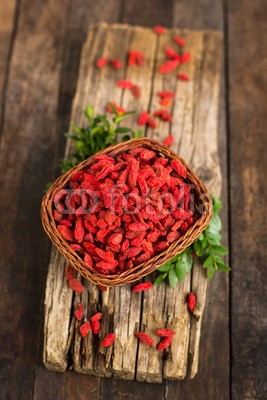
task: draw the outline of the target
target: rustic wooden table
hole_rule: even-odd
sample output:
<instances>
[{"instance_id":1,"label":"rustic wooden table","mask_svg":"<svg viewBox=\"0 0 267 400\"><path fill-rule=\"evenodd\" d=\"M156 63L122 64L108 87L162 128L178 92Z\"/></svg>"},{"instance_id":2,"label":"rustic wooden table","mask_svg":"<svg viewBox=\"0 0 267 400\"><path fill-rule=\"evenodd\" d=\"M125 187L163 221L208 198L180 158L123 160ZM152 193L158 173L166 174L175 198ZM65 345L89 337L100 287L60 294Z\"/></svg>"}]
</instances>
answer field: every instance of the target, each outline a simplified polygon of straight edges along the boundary
<instances>
[{"instance_id":1,"label":"rustic wooden table","mask_svg":"<svg viewBox=\"0 0 267 400\"><path fill-rule=\"evenodd\" d=\"M106 1L76 0L49 1L33 0L0 0L0 127L1 159L0 192L1 216L0 222L1 276L0 324L1 328L0 357L0 399L94 399L205 399L266 399L266 320L264 314L267 307L265 294L266 278L264 262L267 254L266 217L267 207L267 191L262 178L267 166L266 148L267 60L267 2L263 0L224 1L176 0L133 1L113 0ZM151 384L99 378L68 372L61 374L47 371L42 364L44 286L46 278L50 244L41 227L39 209L43 188L46 182L57 175L57 161L63 154L65 144L62 133L67 129L71 104L75 90L81 49L89 25L100 21L119 22L149 26L160 24L170 27L197 29L216 29L224 32L225 44L219 122L220 161L223 174L223 199L224 241L230 248L231 275L219 274L209 284L201 339L199 372L195 379L157 384Z\"/></svg>"}]
</instances>

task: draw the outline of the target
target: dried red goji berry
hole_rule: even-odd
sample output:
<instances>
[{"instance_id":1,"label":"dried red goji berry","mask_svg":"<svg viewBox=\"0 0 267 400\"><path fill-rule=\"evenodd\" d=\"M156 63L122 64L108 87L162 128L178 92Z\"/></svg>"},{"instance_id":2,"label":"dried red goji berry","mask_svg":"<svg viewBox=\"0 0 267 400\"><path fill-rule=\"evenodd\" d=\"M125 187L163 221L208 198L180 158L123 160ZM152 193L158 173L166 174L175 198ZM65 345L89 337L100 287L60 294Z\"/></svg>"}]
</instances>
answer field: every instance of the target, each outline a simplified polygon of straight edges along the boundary
<instances>
[{"instance_id":1,"label":"dried red goji berry","mask_svg":"<svg viewBox=\"0 0 267 400\"><path fill-rule=\"evenodd\" d=\"M114 261L114 255L110 252L108 251L106 252L96 247L95 250L96 254L102 259L105 261L113 263Z\"/></svg>"},{"instance_id":2,"label":"dried red goji berry","mask_svg":"<svg viewBox=\"0 0 267 400\"><path fill-rule=\"evenodd\" d=\"M84 256L84 261L88 266L93 267L93 261L91 256L87 253L85 253Z\"/></svg>"},{"instance_id":3,"label":"dried red goji berry","mask_svg":"<svg viewBox=\"0 0 267 400\"><path fill-rule=\"evenodd\" d=\"M55 209L54 211L53 209L53 216L54 220L58 222L59 221L63 218L63 214L59 211Z\"/></svg>"},{"instance_id":4,"label":"dried red goji berry","mask_svg":"<svg viewBox=\"0 0 267 400\"><path fill-rule=\"evenodd\" d=\"M118 265L118 261L116 260L112 261L114 262L99 261L101 262L96 263L96 267L101 269L108 270L112 270Z\"/></svg>"},{"instance_id":5,"label":"dried red goji berry","mask_svg":"<svg viewBox=\"0 0 267 400\"><path fill-rule=\"evenodd\" d=\"M68 283L69 287L77 293L78 293L78 294L83 292L83 286L81 282L77 279L75 278L71 278L73 279L68 280Z\"/></svg>"},{"instance_id":6,"label":"dried red goji berry","mask_svg":"<svg viewBox=\"0 0 267 400\"><path fill-rule=\"evenodd\" d=\"M100 330L101 326L100 322L98 320L96 321L91 321L91 325L92 331L94 334L98 334Z\"/></svg>"},{"instance_id":7,"label":"dried red goji berry","mask_svg":"<svg viewBox=\"0 0 267 400\"><path fill-rule=\"evenodd\" d=\"M140 246L138 247L129 247L125 252L123 256L125 258L132 258L139 254L142 250L142 247Z\"/></svg>"},{"instance_id":8,"label":"dried red goji berry","mask_svg":"<svg viewBox=\"0 0 267 400\"><path fill-rule=\"evenodd\" d=\"M169 107L172 103L172 99L170 98L166 98L168 97L160 99L159 104L165 107Z\"/></svg>"},{"instance_id":9,"label":"dried red goji berry","mask_svg":"<svg viewBox=\"0 0 267 400\"><path fill-rule=\"evenodd\" d=\"M187 74L183 73L179 73L177 77L178 77L179 80L188 81L189 81L189 76Z\"/></svg>"},{"instance_id":10,"label":"dried red goji berry","mask_svg":"<svg viewBox=\"0 0 267 400\"><path fill-rule=\"evenodd\" d=\"M135 85L131 82L133 81L127 80L121 80L117 82L117 86L123 89L130 89Z\"/></svg>"},{"instance_id":11,"label":"dried red goji berry","mask_svg":"<svg viewBox=\"0 0 267 400\"><path fill-rule=\"evenodd\" d=\"M137 232L137 231L141 232L139 231L146 231L148 229L148 225L143 223L133 222L135 223L130 224L128 227L129 230Z\"/></svg>"},{"instance_id":12,"label":"dried red goji berry","mask_svg":"<svg viewBox=\"0 0 267 400\"><path fill-rule=\"evenodd\" d=\"M191 291L188 295L187 300L187 304L189 309L191 313L193 313L196 305L196 295L192 292Z\"/></svg>"},{"instance_id":13,"label":"dried red goji berry","mask_svg":"<svg viewBox=\"0 0 267 400\"><path fill-rule=\"evenodd\" d=\"M172 343L173 337L165 337L165 338L161 340L157 347L158 350L161 351L169 347Z\"/></svg>"},{"instance_id":14,"label":"dried red goji berry","mask_svg":"<svg viewBox=\"0 0 267 400\"><path fill-rule=\"evenodd\" d=\"M60 233L63 237L65 239L68 241L75 241L75 239L72 231L67 227L63 225L58 225L58 227L57 228Z\"/></svg>"},{"instance_id":15,"label":"dried red goji berry","mask_svg":"<svg viewBox=\"0 0 267 400\"><path fill-rule=\"evenodd\" d=\"M111 66L116 70L117 70L121 69L123 64L122 63L120 60L113 58L115 59L111 59L110 62Z\"/></svg>"},{"instance_id":16,"label":"dried red goji berry","mask_svg":"<svg viewBox=\"0 0 267 400\"><path fill-rule=\"evenodd\" d=\"M191 56L190 52L186 52L182 54L180 58L180 60L182 63L186 63L186 62L190 61L191 57Z\"/></svg>"},{"instance_id":17,"label":"dried red goji berry","mask_svg":"<svg viewBox=\"0 0 267 400\"><path fill-rule=\"evenodd\" d=\"M154 122L153 118L149 117L147 120L147 122L148 126L154 129L155 127L156 129L156 125L157 127L155 120Z\"/></svg>"},{"instance_id":18,"label":"dried red goji berry","mask_svg":"<svg viewBox=\"0 0 267 400\"><path fill-rule=\"evenodd\" d=\"M171 146L173 144L174 140L174 136L173 135L169 135L164 139L163 144L166 146Z\"/></svg>"},{"instance_id":19,"label":"dried red goji berry","mask_svg":"<svg viewBox=\"0 0 267 400\"><path fill-rule=\"evenodd\" d=\"M175 159L171 161L171 165L173 169L177 172L177 174L184 178L186 178L187 174L186 175L186 170L185 166L181 164L182 163Z\"/></svg>"},{"instance_id":20,"label":"dried red goji berry","mask_svg":"<svg viewBox=\"0 0 267 400\"><path fill-rule=\"evenodd\" d=\"M59 225L63 225L69 228L72 227L72 222L68 220L64 219L62 219L59 221Z\"/></svg>"},{"instance_id":21,"label":"dried red goji berry","mask_svg":"<svg viewBox=\"0 0 267 400\"><path fill-rule=\"evenodd\" d=\"M162 328L155 331L156 335L163 337L172 337L175 333L176 332L172 330L167 328Z\"/></svg>"},{"instance_id":22,"label":"dried red goji berry","mask_svg":"<svg viewBox=\"0 0 267 400\"><path fill-rule=\"evenodd\" d=\"M165 33L166 29L165 27L159 25L154 27L153 26L153 30L157 35L161 35Z\"/></svg>"},{"instance_id":23,"label":"dried red goji berry","mask_svg":"<svg viewBox=\"0 0 267 400\"><path fill-rule=\"evenodd\" d=\"M123 238L123 235L120 233L116 233L112 234L109 238L108 241L109 244L117 245L115 244L120 244Z\"/></svg>"},{"instance_id":24,"label":"dried red goji berry","mask_svg":"<svg viewBox=\"0 0 267 400\"><path fill-rule=\"evenodd\" d=\"M175 231L176 232L169 232L167 236L167 241L170 243L172 243L180 238L180 236L181 236L179 232Z\"/></svg>"},{"instance_id":25,"label":"dried red goji berry","mask_svg":"<svg viewBox=\"0 0 267 400\"><path fill-rule=\"evenodd\" d=\"M74 236L77 242L80 243L83 241L84 235L84 227L83 220L80 218L79 218L76 223L74 232Z\"/></svg>"},{"instance_id":26,"label":"dried red goji berry","mask_svg":"<svg viewBox=\"0 0 267 400\"><path fill-rule=\"evenodd\" d=\"M140 283L135 286L132 290L132 292L146 291L147 290L151 289L153 285L151 282L142 282L144 283Z\"/></svg>"},{"instance_id":27,"label":"dried red goji berry","mask_svg":"<svg viewBox=\"0 0 267 400\"><path fill-rule=\"evenodd\" d=\"M103 340L101 344L102 347L107 347L111 346L114 342L115 338L115 334L113 333L109 333Z\"/></svg>"},{"instance_id":28,"label":"dried red goji berry","mask_svg":"<svg viewBox=\"0 0 267 400\"><path fill-rule=\"evenodd\" d=\"M84 307L83 303L79 303L76 308L74 312L74 315L79 322L82 319L84 311Z\"/></svg>"},{"instance_id":29,"label":"dried red goji berry","mask_svg":"<svg viewBox=\"0 0 267 400\"><path fill-rule=\"evenodd\" d=\"M134 331L135 337L136 335L139 340L139 341L145 345L152 346L154 345L154 341L153 340L147 333L143 332L135 332Z\"/></svg>"},{"instance_id":30,"label":"dried red goji berry","mask_svg":"<svg viewBox=\"0 0 267 400\"><path fill-rule=\"evenodd\" d=\"M87 322L83 323L80 327L80 333L82 337L83 337L87 336L91 329L90 322Z\"/></svg>"},{"instance_id":31,"label":"dried red goji berry","mask_svg":"<svg viewBox=\"0 0 267 400\"><path fill-rule=\"evenodd\" d=\"M139 98L141 95L141 91L139 86L137 85L133 85L130 89L132 94L133 94L134 97Z\"/></svg>"},{"instance_id":32,"label":"dried red goji berry","mask_svg":"<svg viewBox=\"0 0 267 400\"><path fill-rule=\"evenodd\" d=\"M158 96L162 98L174 98L175 96L175 92L169 91L161 91L157 93Z\"/></svg>"},{"instance_id":33,"label":"dried red goji berry","mask_svg":"<svg viewBox=\"0 0 267 400\"><path fill-rule=\"evenodd\" d=\"M65 277L67 281L71 280L71 279L75 278L76 274L76 273L73 267L69 264L67 264L65 271Z\"/></svg>"},{"instance_id":34,"label":"dried red goji berry","mask_svg":"<svg viewBox=\"0 0 267 400\"><path fill-rule=\"evenodd\" d=\"M164 74L170 73L171 72L176 69L176 68L179 64L179 60L170 60L166 61L161 65L159 69L159 73Z\"/></svg>"},{"instance_id":35,"label":"dried red goji berry","mask_svg":"<svg viewBox=\"0 0 267 400\"><path fill-rule=\"evenodd\" d=\"M74 251L80 253L80 254L84 254L84 250L82 246L80 244L76 243L71 243L70 246Z\"/></svg>"},{"instance_id":36,"label":"dried red goji berry","mask_svg":"<svg viewBox=\"0 0 267 400\"><path fill-rule=\"evenodd\" d=\"M96 64L97 68L101 69L105 66L106 66L108 62L108 58L104 57L103 58L99 58L96 62Z\"/></svg>"},{"instance_id":37,"label":"dried red goji berry","mask_svg":"<svg viewBox=\"0 0 267 400\"><path fill-rule=\"evenodd\" d=\"M138 122L140 126L141 124L141 126L146 124L149 118L149 113L147 112L143 112L139 115L139 119Z\"/></svg>"},{"instance_id":38,"label":"dried red goji berry","mask_svg":"<svg viewBox=\"0 0 267 400\"><path fill-rule=\"evenodd\" d=\"M181 47L185 46L186 42L185 39L184 39L180 37L174 37L173 40L175 43Z\"/></svg>"},{"instance_id":39,"label":"dried red goji berry","mask_svg":"<svg viewBox=\"0 0 267 400\"><path fill-rule=\"evenodd\" d=\"M91 322L98 321L102 318L102 314L101 312L97 312L97 313L93 315L90 319Z\"/></svg>"}]
</instances>

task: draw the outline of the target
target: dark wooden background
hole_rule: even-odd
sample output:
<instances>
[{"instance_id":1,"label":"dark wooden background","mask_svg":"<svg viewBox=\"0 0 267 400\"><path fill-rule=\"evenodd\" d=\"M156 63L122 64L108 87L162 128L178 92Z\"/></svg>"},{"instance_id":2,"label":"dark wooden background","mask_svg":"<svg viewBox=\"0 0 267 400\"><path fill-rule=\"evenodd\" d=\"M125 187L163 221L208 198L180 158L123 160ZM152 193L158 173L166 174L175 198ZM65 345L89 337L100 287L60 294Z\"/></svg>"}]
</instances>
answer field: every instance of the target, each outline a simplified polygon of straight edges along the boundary
<instances>
[{"instance_id":1,"label":"dark wooden background","mask_svg":"<svg viewBox=\"0 0 267 400\"><path fill-rule=\"evenodd\" d=\"M18 399L59 400L165 399L198 400L267 399L266 376L266 278L265 267L267 252L267 196L266 181L267 159L266 154L267 134L267 0L261 0L57 0L0 0L0 160L1 164L0 173L0 328L1 332L0 353L0 400ZM81 48L89 25L100 21L119 22L149 26L160 24L170 27L187 27L193 29L216 29L224 32L225 41L219 124L220 158L223 175L223 199L224 243L230 247L231 275L219 274L209 283L201 343L199 373L193 381L169 382L160 385L96 378L68 372L64 374L48 372L42 364L43 320L43 302L50 244L41 227L39 211L43 188L57 173L57 159L63 156L64 142L63 133L68 125L71 104L75 89Z\"/></svg>"}]
</instances>

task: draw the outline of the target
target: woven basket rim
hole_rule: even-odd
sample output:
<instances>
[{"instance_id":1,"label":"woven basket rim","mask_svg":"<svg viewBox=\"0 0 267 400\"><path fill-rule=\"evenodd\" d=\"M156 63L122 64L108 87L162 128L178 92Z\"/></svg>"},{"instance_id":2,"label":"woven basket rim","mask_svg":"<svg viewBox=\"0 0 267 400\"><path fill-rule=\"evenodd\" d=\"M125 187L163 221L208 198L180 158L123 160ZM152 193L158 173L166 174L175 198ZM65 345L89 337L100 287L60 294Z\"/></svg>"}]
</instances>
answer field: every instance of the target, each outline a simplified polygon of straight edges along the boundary
<instances>
[{"instance_id":1,"label":"woven basket rim","mask_svg":"<svg viewBox=\"0 0 267 400\"><path fill-rule=\"evenodd\" d=\"M135 281L149 274L176 255L180 253L194 241L207 226L211 218L213 210L211 197L208 193L206 188L200 179L189 165L179 156L175 152L153 139L145 138L136 138L109 147L88 158L57 178L44 196L41 205L41 218L44 229L52 242L57 248L74 267L80 273L87 279L96 284L107 286L121 285ZM184 165L187 171L187 180L194 185L194 189L198 195L199 205L203 205L203 212L190 228L179 239L174 242L164 251L152 257L147 261L119 274L114 274L110 275L102 274L89 267L75 251L71 248L69 244L61 235L56 227L56 223L53 217L53 196L60 190L65 187L73 173L83 170L89 167L94 163L94 157L98 155L115 155L124 152L134 147L146 147L155 151L170 159L177 159Z\"/></svg>"}]
</instances>

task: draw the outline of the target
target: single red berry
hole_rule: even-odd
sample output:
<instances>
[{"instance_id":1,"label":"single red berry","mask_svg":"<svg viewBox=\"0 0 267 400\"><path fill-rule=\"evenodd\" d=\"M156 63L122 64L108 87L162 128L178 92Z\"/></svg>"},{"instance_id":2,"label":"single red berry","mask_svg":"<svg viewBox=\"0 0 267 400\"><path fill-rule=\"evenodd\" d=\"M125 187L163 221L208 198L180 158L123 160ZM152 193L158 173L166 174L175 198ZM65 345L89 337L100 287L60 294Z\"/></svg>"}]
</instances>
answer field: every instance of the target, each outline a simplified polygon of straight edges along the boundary
<instances>
[{"instance_id":1,"label":"single red berry","mask_svg":"<svg viewBox=\"0 0 267 400\"><path fill-rule=\"evenodd\" d=\"M104 57L105 58L99 58L96 63L97 68L101 69L105 66L106 66L108 62L108 58Z\"/></svg>"},{"instance_id":2,"label":"single red berry","mask_svg":"<svg viewBox=\"0 0 267 400\"><path fill-rule=\"evenodd\" d=\"M141 126L146 124L149 118L149 113L147 112L143 112L139 115L139 119L138 122L140 126L141 124Z\"/></svg>"},{"instance_id":3,"label":"single red berry","mask_svg":"<svg viewBox=\"0 0 267 400\"><path fill-rule=\"evenodd\" d=\"M135 332L135 334L139 340L139 341L145 345L152 346L154 345L154 341L153 340L147 333L143 332Z\"/></svg>"},{"instance_id":4,"label":"single red berry","mask_svg":"<svg viewBox=\"0 0 267 400\"><path fill-rule=\"evenodd\" d=\"M87 336L91 329L90 322L86 322L80 326L80 333L82 337L83 337Z\"/></svg>"},{"instance_id":5,"label":"single red berry","mask_svg":"<svg viewBox=\"0 0 267 400\"><path fill-rule=\"evenodd\" d=\"M74 278L75 278L76 274L76 273L73 267L69 264L66 266L65 275L67 281L68 281Z\"/></svg>"},{"instance_id":6,"label":"single red berry","mask_svg":"<svg viewBox=\"0 0 267 400\"><path fill-rule=\"evenodd\" d=\"M84 311L84 308L83 303L79 303L76 308L74 312L74 315L79 322L82 319Z\"/></svg>"},{"instance_id":7,"label":"single red berry","mask_svg":"<svg viewBox=\"0 0 267 400\"><path fill-rule=\"evenodd\" d=\"M166 146L171 146L173 144L174 140L174 136L172 135L168 135L164 140L163 144Z\"/></svg>"},{"instance_id":8,"label":"single red berry","mask_svg":"<svg viewBox=\"0 0 267 400\"><path fill-rule=\"evenodd\" d=\"M184 39L180 37L174 37L173 40L175 43L181 47L185 46L186 42L185 39Z\"/></svg>"},{"instance_id":9,"label":"single red berry","mask_svg":"<svg viewBox=\"0 0 267 400\"><path fill-rule=\"evenodd\" d=\"M156 26L153 28L153 30L157 35L161 35L165 33L166 29L166 28L160 25Z\"/></svg>"},{"instance_id":10,"label":"single red berry","mask_svg":"<svg viewBox=\"0 0 267 400\"><path fill-rule=\"evenodd\" d=\"M117 86L123 89L130 89L135 85L131 82L133 81L127 80L121 80L117 82Z\"/></svg>"},{"instance_id":11,"label":"single red berry","mask_svg":"<svg viewBox=\"0 0 267 400\"><path fill-rule=\"evenodd\" d=\"M78 279L74 278L73 278L68 281L68 283L69 287L77 293L82 293L83 291L83 286L81 282Z\"/></svg>"},{"instance_id":12,"label":"single red berry","mask_svg":"<svg viewBox=\"0 0 267 400\"><path fill-rule=\"evenodd\" d=\"M191 313L193 313L196 305L196 297L194 293L192 292L191 291L188 295L187 300L187 304L189 309Z\"/></svg>"},{"instance_id":13,"label":"single red berry","mask_svg":"<svg viewBox=\"0 0 267 400\"><path fill-rule=\"evenodd\" d=\"M98 321L91 321L91 327L92 331L94 334L98 334L100 330L101 326L100 322Z\"/></svg>"},{"instance_id":14,"label":"single red berry","mask_svg":"<svg viewBox=\"0 0 267 400\"><path fill-rule=\"evenodd\" d=\"M186 62L190 61L191 57L191 56L190 52L186 52L182 54L180 58L180 60L182 63L186 63Z\"/></svg>"},{"instance_id":15,"label":"single red berry","mask_svg":"<svg viewBox=\"0 0 267 400\"><path fill-rule=\"evenodd\" d=\"M123 64L120 60L116 59L111 59L110 62L112 67L116 70L118 70L122 68Z\"/></svg>"},{"instance_id":16,"label":"single red berry","mask_svg":"<svg viewBox=\"0 0 267 400\"><path fill-rule=\"evenodd\" d=\"M189 81L189 76L188 75L183 73L179 73L177 77L178 77L179 80L188 81Z\"/></svg>"},{"instance_id":17,"label":"single red berry","mask_svg":"<svg viewBox=\"0 0 267 400\"><path fill-rule=\"evenodd\" d=\"M98 321L102 318L102 314L101 312L97 312L97 313L93 315L90 319L91 322Z\"/></svg>"},{"instance_id":18,"label":"single red berry","mask_svg":"<svg viewBox=\"0 0 267 400\"><path fill-rule=\"evenodd\" d=\"M174 98L175 96L175 92L171 91L161 91L156 94L161 98Z\"/></svg>"},{"instance_id":19,"label":"single red berry","mask_svg":"<svg viewBox=\"0 0 267 400\"><path fill-rule=\"evenodd\" d=\"M158 336L165 337L171 337L176 333L172 330L167 328L162 328L160 329L159 329L155 332Z\"/></svg>"},{"instance_id":20,"label":"single red berry","mask_svg":"<svg viewBox=\"0 0 267 400\"><path fill-rule=\"evenodd\" d=\"M101 344L102 347L107 347L111 346L114 342L115 338L115 334L113 333L111 333L107 335L103 340Z\"/></svg>"},{"instance_id":21,"label":"single red berry","mask_svg":"<svg viewBox=\"0 0 267 400\"><path fill-rule=\"evenodd\" d=\"M171 336L169 336L162 339L158 345L157 349L160 351L161 351L169 347L172 343L173 337Z\"/></svg>"},{"instance_id":22,"label":"single red berry","mask_svg":"<svg viewBox=\"0 0 267 400\"><path fill-rule=\"evenodd\" d=\"M132 94L133 94L134 97L139 98L141 94L140 87L136 85L133 85L130 89Z\"/></svg>"},{"instance_id":23,"label":"single red berry","mask_svg":"<svg viewBox=\"0 0 267 400\"><path fill-rule=\"evenodd\" d=\"M170 73L171 72L176 69L176 68L179 64L179 60L167 60L169 61L165 61L159 68L159 73L164 74Z\"/></svg>"},{"instance_id":24,"label":"single red berry","mask_svg":"<svg viewBox=\"0 0 267 400\"><path fill-rule=\"evenodd\" d=\"M143 283L138 284L132 289L132 293L133 292L145 291L151 289L153 285L151 282L145 282Z\"/></svg>"}]
</instances>

